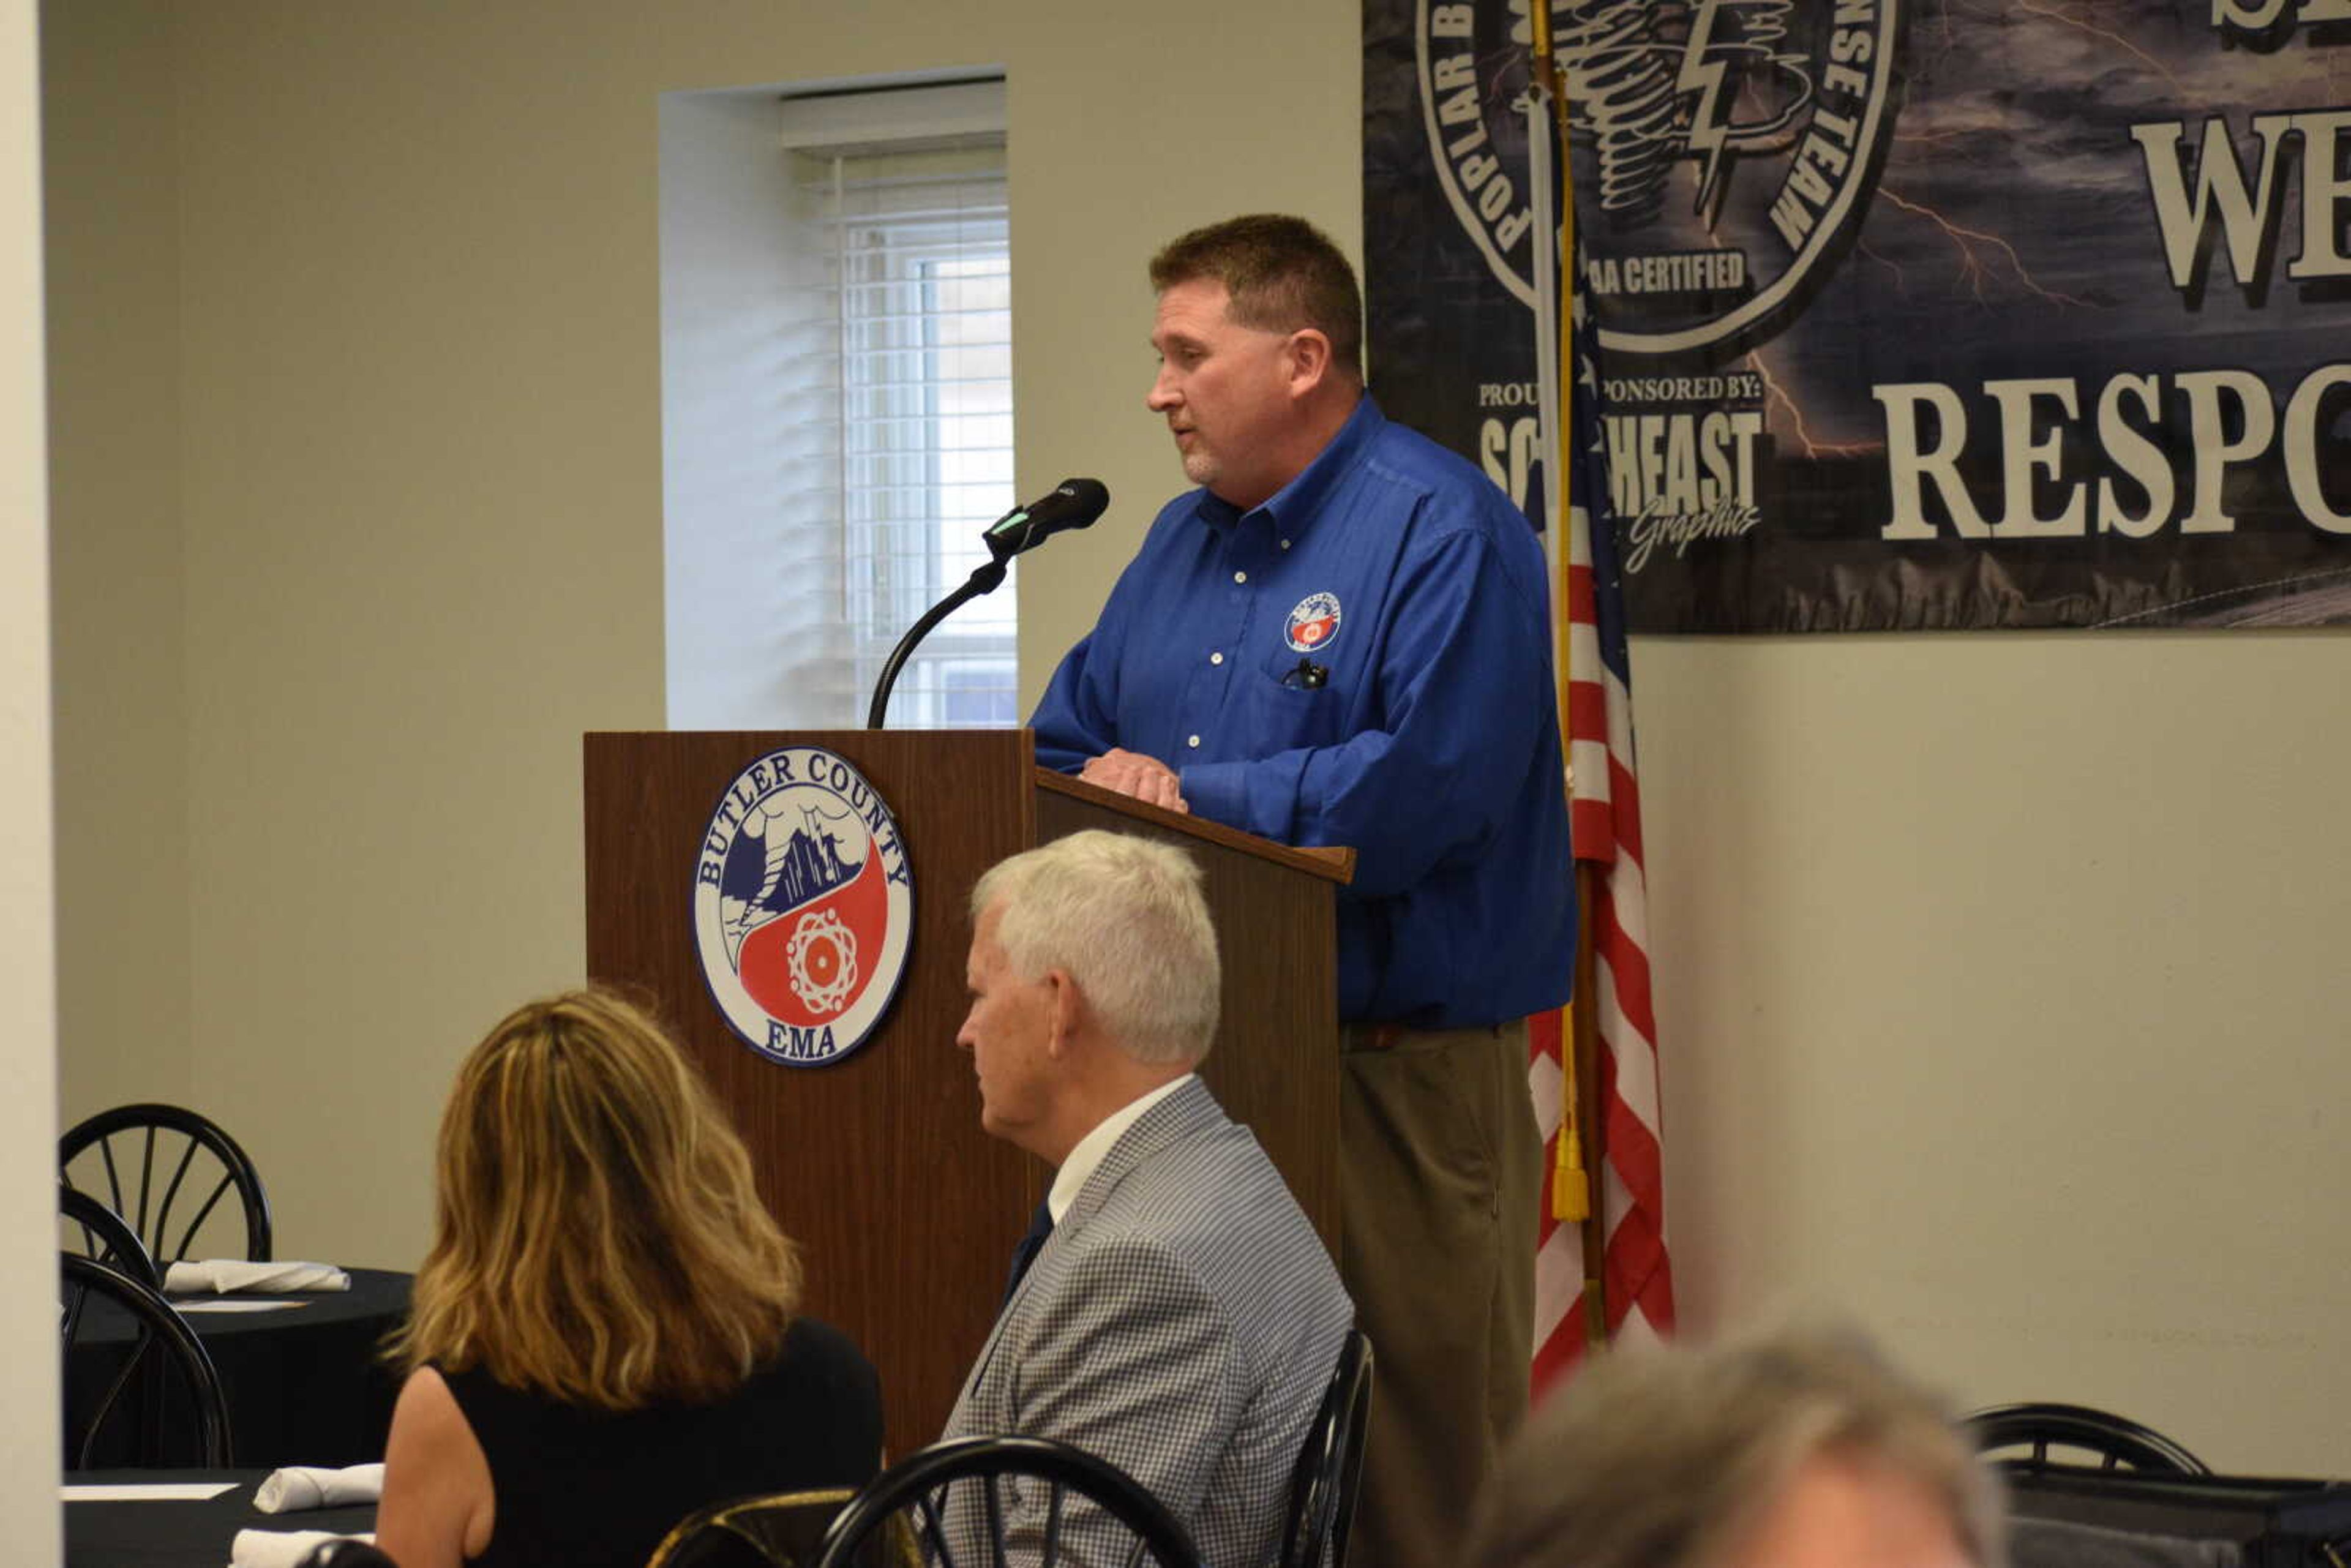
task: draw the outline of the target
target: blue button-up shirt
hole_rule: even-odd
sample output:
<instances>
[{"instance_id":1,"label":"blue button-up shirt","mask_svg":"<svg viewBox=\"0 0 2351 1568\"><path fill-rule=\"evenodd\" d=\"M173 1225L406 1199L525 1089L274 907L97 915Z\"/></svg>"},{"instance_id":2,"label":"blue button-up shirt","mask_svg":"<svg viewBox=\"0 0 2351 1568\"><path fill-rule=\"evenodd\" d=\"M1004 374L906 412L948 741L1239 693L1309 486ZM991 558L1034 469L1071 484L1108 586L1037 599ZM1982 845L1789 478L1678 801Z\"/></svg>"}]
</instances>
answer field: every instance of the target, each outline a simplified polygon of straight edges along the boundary
<instances>
[{"instance_id":1,"label":"blue button-up shirt","mask_svg":"<svg viewBox=\"0 0 2351 1568\"><path fill-rule=\"evenodd\" d=\"M1300 476L1246 514L1201 489L1169 503L1114 588L1094 631L1065 657L1032 719L1040 762L1070 772L1114 746L1149 755L1176 769L1190 809L1207 818L1294 845L1351 845L1359 852L1355 879L1338 897L1339 1003L1342 1019L1448 1028L1499 1023L1562 1004L1572 982L1576 914L1541 550L1524 517L1474 465L1382 415L1367 395L1335 438Z\"/></svg>"}]
</instances>

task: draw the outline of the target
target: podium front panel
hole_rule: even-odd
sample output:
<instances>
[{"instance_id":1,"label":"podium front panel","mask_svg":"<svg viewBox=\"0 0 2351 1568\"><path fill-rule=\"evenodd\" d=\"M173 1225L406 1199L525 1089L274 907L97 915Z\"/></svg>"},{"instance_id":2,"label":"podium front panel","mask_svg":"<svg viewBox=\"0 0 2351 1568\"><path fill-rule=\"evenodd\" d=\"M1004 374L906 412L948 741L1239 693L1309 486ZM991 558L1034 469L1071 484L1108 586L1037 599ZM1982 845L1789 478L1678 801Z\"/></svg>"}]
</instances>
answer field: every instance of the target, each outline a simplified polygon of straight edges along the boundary
<instances>
[{"instance_id":1,"label":"podium front panel","mask_svg":"<svg viewBox=\"0 0 2351 1568\"><path fill-rule=\"evenodd\" d=\"M713 1085L751 1150L763 1197L803 1252L807 1311L850 1333L881 1371L891 1452L902 1454L935 1438L994 1318L1008 1258L1049 1175L1041 1163L983 1133L972 1061L954 1042L964 1011L968 889L984 868L1033 841L1030 752L1027 732L846 732L774 734L699 732L588 735L584 747L589 976L649 995ZM793 1066L768 1060L736 1037L712 998L696 956L693 896L698 852L715 808L743 768L783 746L820 746L849 761L884 799L903 836L912 876L914 928L907 969L893 1004L864 1047L828 1065Z\"/></svg>"},{"instance_id":2,"label":"podium front panel","mask_svg":"<svg viewBox=\"0 0 2351 1568\"><path fill-rule=\"evenodd\" d=\"M590 733L584 743L589 976L651 998L717 1092L750 1148L763 1197L804 1254L807 1310L853 1336L882 1374L890 1450L902 1454L935 1439L998 1310L1008 1259L1052 1174L1043 1163L985 1134L972 1061L954 1042L965 1010L969 889L987 865L1041 841L1094 826L1177 841L1202 862L1224 962L1222 1024L1204 1076L1228 1111L1255 1132L1335 1257L1339 1247L1337 1071L1333 872L1301 870L1300 853L1038 772L1027 731ZM694 900L697 870L715 809L747 766L780 748L810 745L839 755L881 794L896 822L912 875L914 930L896 1000L863 1047L826 1065L786 1065L752 1050L726 1024L697 959Z\"/></svg>"}]
</instances>

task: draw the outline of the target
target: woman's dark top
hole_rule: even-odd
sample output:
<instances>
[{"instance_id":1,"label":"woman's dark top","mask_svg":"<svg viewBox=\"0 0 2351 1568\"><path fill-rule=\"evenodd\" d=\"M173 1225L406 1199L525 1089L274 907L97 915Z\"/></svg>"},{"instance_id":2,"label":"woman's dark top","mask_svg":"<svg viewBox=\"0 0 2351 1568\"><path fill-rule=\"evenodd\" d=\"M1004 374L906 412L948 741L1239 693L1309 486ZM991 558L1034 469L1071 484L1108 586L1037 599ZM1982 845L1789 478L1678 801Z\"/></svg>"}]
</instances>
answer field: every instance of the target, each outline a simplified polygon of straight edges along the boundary
<instances>
[{"instance_id":1,"label":"woman's dark top","mask_svg":"<svg viewBox=\"0 0 2351 1568\"><path fill-rule=\"evenodd\" d=\"M564 1564L566 1568L641 1568L674 1523L708 1503L747 1494L863 1485L876 1471L882 1441L882 1413L876 1373L862 1354L840 1332L805 1316L794 1321L780 1354L730 1395L711 1405L661 1404L620 1413L569 1406L498 1385L478 1367L444 1377L487 1459L495 1498L492 1538L476 1565Z\"/></svg>"}]
</instances>

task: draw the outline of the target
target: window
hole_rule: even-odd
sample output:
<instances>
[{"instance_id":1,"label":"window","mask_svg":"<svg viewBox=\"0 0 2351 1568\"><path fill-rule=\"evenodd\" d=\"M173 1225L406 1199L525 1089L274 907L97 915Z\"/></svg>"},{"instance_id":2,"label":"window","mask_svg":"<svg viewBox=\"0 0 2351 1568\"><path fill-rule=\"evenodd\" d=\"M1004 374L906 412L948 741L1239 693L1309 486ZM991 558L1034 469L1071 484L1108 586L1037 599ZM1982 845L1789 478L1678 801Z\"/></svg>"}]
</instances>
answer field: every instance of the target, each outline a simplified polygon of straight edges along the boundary
<instances>
[{"instance_id":1,"label":"window","mask_svg":"<svg viewBox=\"0 0 2351 1568\"><path fill-rule=\"evenodd\" d=\"M981 540L986 527L1014 507L1008 236L1000 146L984 152L945 155L961 169L923 171L943 155L830 161L836 219L842 372L841 431L848 619L855 641L858 688L869 692L904 631L988 558ZM1017 724L1013 596L1009 580L994 594L966 605L929 634L904 667L893 692L890 723L913 727Z\"/></svg>"},{"instance_id":2,"label":"window","mask_svg":"<svg viewBox=\"0 0 2351 1568\"><path fill-rule=\"evenodd\" d=\"M1013 506L1008 230L1002 81L786 97L771 89L668 94L663 99L662 218L664 497L669 722L674 727L848 727L863 724L872 686L899 636L986 559L983 530ZM1017 724L1013 587L1008 583L963 607L928 636L896 680L888 721L914 727Z\"/></svg>"}]
</instances>

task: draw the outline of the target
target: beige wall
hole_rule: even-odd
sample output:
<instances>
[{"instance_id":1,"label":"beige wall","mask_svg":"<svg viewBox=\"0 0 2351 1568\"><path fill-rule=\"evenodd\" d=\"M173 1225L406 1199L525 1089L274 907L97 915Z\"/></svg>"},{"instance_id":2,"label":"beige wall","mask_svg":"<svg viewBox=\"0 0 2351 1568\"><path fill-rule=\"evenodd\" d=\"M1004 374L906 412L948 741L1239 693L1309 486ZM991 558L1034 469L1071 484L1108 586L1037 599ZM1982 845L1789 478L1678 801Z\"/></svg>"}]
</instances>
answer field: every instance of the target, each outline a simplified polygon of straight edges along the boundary
<instances>
[{"instance_id":1,"label":"beige wall","mask_svg":"<svg viewBox=\"0 0 2351 1568\"><path fill-rule=\"evenodd\" d=\"M47 559L37 17L31 0L0 0L0 1246L19 1261L43 1258L56 1233L53 1183L56 1004L53 945ZM16 1418L0 1426L0 1538L13 1561L41 1563L59 1560L59 1511L53 1493L58 1427L53 1422ZM19 1266L17 1288L0 1294L0 1407L17 1414L54 1409L57 1402L57 1317L46 1291L24 1284L32 1270Z\"/></svg>"},{"instance_id":2,"label":"beige wall","mask_svg":"<svg viewBox=\"0 0 2351 1568\"><path fill-rule=\"evenodd\" d=\"M505 1003L579 974L578 732L663 723L656 99L663 90L989 63L1009 70L1021 489L1096 471L1118 497L1109 521L1023 565L1024 687L1033 695L1179 476L1141 399L1150 371L1142 258L1175 230L1245 207L1303 209L1353 246L1361 232L1353 0L1106 6L1040 0L860 9L800 3L350 7L209 0L183 7L168 59L176 101L176 234L136 215L70 238L71 256L180 311L176 413L145 403L137 451L176 478L186 676L152 800L187 833L184 1047L158 1033L149 1067L220 1108L274 1174L287 1251L402 1266L423 1244L431 1123L453 1060ZM2327 1317L2350 1193L2312 1113L2351 1090L2329 953L2351 868L2326 782L2344 768L2338 636L2019 636L1651 642L1639 646L1673 1221L1687 1320L1709 1328L1791 1295L1852 1308L1970 1398L2064 1396L2122 1406L2238 1469L2351 1469L2345 1372ZM127 552L156 513L67 484L61 450L59 525ZM116 614L95 582L60 580L60 648ZM65 973L100 961L104 921L68 904ZM78 730L62 775L127 742L130 716ZM157 45L103 36L73 7L71 24L142 79ZM98 1040L96 1010L68 1015L67 1073ZM130 378L84 341L74 361L99 382ZM119 864L83 842L65 875Z\"/></svg>"},{"instance_id":3,"label":"beige wall","mask_svg":"<svg viewBox=\"0 0 2351 1568\"><path fill-rule=\"evenodd\" d=\"M1068 6L555 4L446 9L159 0L140 16L59 5L52 124L93 129L59 142L79 221L52 231L57 269L88 281L57 299L72 402L57 442L61 528L75 542L57 585L68 735L59 775L111 790L78 797L67 839L66 961L68 1113L135 1093L186 1094L230 1124L271 1173L285 1249L393 1265L413 1262L425 1238L429 1133L454 1059L506 1004L580 976L579 734L663 725L657 102L664 90L993 63L1012 75L1023 490L1092 467L1129 497L1152 497L1168 471L1146 420L1101 421L1103 402L1137 408L1149 363L1140 259L1170 229L1217 214L1238 194L1219 170L1259 164L1247 200L1301 207L1354 233L1353 7L1328 0L1268 14L1234 0L1177 23ZM1073 638L1151 510L1140 498L1061 557L1030 601L1050 642ZM1265 40L1264 57L1202 73L1196 30L1217 20ZM161 963L125 973L113 885L133 887ZM113 569L144 556L143 611L119 601ZM1301 96L1294 62L1337 44L1336 66ZM150 358L120 329L126 310L156 327ZM131 747L152 747L150 777L110 767ZM123 639L135 639L158 678L139 685ZM131 102L139 134L94 133ZM1131 146L1112 179L1100 149ZM1292 155L1261 156L1276 125ZM167 841L142 854L129 823Z\"/></svg>"},{"instance_id":4,"label":"beige wall","mask_svg":"<svg viewBox=\"0 0 2351 1568\"><path fill-rule=\"evenodd\" d=\"M1687 1321L1703 1328L1794 1298L1854 1310L1973 1401L2061 1397L2125 1410L2237 1471L2351 1474L2344 1319L2351 1180L2332 1110L2351 1094L2341 947L2351 881L2351 839L2339 823L2347 643L2338 634L2150 634L1643 641L1635 645L1661 1021L1667 1046L1667 1198Z\"/></svg>"},{"instance_id":5,"label":"beige wall","mask_svg":"<svg viewBox=\"0 0 2351 1568\"><path fill-rule=\"evenodd\" d=\"M61 863L58 1002L62 1029L72 1048L59 1063L61 1108L68 1123L105 1106L144 1099L204 1103L190 1073L188 861L193 817L184 779L189 755L182 494L177 122L168 0L110 0L108 5L52 7L42 34L47 201L51 479L57 529L51 568L57 601L57 829Z\"/></svg>"}]
</instances>

